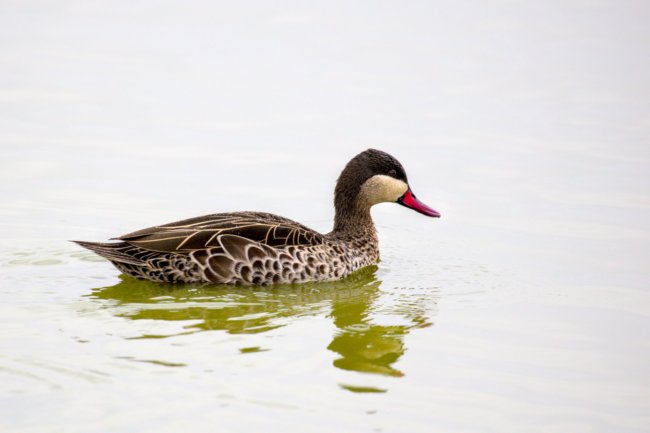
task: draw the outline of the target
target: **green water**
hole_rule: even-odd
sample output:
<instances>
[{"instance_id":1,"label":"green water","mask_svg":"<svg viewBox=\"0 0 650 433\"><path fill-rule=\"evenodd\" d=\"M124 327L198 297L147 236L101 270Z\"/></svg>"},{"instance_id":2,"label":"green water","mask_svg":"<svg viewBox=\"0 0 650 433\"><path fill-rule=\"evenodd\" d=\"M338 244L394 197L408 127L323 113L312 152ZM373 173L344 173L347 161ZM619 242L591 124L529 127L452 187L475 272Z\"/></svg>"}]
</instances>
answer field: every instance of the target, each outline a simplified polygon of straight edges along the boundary
<instances>
[{"instance_id":1,"label":"green water","mask_svg":"<svg viewBox=\"0 0 650 433\"><path fill-rule=\"evenodd\" d=\"M332 341L326 348L338 355L332 366L346 370L396 376L402 376L401 372L391 366L404 354L403 338L411 329L430 325L425 316L419 316L417 311L402 311L402 317L409 325L384 326L372 323L373 302L378 300L380 283L375 276L376 269L372 266L340 282L268 288L245 288L238 290L231 287L194 287L172 288L167 285L144 282L127 278L117 285L96 289L91 298L116 301L113 308L119 316L135 319L177 321L191 324L183 326L184 330L181 334L214 330L224 331L230 334L251 334L262 333L282 327L289 321L303 317L323 315L329 317L336 328ZM268 350L263 347L252 346L239 348L241 353L252 353ZM146 334L136 338L166 338L179 335L174 334ZM165 363L161 361L150 361L170 365L186 365ZM358 388L370 390L375 388Z\"/></svg>"},{"instance_id":2,"label":"green water","mask_svg":"<svg viewBox=\"0 0 650 433\"><path fill-rule=\"evenodd\" d=\"M24 433L151 432L496 432L650 432L650 86L650 58L645 54L650 10L644 2L591 1L410 3L352 2L223 3L194 0L187 2L3 1L0 10L0 432ZM332 192L339 172L350 157L370 146L388 151L404 163L414 194L443 215L431 220L396 204L382 204L373 209L383 255L379 264L336 283L244 288L195 285L170 286L127 279L107 262L67 240L101 241L148 226L216 212L259 210L287 216L324 233L332 229Z\"/></svg>"}]
</instances>

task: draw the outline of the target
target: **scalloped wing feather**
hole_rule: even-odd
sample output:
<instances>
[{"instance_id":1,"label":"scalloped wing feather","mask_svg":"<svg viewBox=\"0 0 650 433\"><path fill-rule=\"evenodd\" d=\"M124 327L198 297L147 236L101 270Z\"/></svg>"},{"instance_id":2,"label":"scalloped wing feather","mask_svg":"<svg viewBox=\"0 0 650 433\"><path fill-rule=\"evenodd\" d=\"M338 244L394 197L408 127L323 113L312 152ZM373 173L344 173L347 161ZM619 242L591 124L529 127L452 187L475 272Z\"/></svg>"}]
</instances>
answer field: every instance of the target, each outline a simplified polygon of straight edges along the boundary
<instances>
[{"instance_id":1,"label":"scalloped wing feather","mask_svg":"<svg viewBox=\"0 0 650 433\"><path fill-rule=\"evenodd\" d=\"M273 281L280 281L282 276L279 272L282 262L288 263L294 258L282 250L239 236L226 234L219 236L220 247L194 251L190 253L190 257L199 264L207 280L219 283L227 283L264 284Z\"/></svg>"}]
</instances>

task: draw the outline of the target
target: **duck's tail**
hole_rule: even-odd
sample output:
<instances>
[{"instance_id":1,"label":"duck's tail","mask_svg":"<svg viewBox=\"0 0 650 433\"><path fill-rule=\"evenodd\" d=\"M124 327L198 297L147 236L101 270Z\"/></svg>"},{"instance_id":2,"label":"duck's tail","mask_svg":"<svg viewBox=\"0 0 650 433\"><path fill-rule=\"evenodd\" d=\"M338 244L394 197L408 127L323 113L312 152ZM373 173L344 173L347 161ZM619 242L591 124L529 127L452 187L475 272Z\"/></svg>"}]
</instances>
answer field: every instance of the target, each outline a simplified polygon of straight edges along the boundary
<instances>
[{"instance_id":1,"label":"duck's tail","mask_svg":"<svg viewBox=\"0 0 650 433\"><path fill-rule=\"evenodd\" d=\"M146 262L130 254L134 248L126 242L109 243L105 243L81 241L73 241L73 242L113 262L130 264L140 266L145 265Z\"/></svg>"}]
</instances>

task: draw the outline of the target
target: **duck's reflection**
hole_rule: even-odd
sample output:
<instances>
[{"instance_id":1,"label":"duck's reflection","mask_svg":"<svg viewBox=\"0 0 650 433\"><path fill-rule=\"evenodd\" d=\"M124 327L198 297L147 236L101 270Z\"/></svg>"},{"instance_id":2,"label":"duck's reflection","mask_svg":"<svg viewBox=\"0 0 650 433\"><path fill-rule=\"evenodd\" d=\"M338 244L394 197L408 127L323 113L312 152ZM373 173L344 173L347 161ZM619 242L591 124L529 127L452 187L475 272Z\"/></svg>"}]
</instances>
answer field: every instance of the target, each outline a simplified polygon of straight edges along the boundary
<instances>
[{"instance_id":1,"label":"duck's reflection","mask_svg":"<svg viewBox=\"0 0 650 433\"><path fill-rule=\"evenodd\" d=\"M426 326L428 322L419 307L393 311L382 311L382 315L398 315L405 324L395 325L380 325L373 322L373 308L380 294L379 288L381 283L375 276L376 267L368 267L341 281L261 288L242 288L226 286L172 286L132 279L125 276L117 285L95 289L91 295L95 299L109 300L116 314L134 319L148 319L172 321L199 321L188 326L186 331L219 330L237 334L265 332L285 325L301 317L329 313L337 329L328 349L341 355L333 364L340 369L395 376L403 375L392 366L403 354L405 350L403 338L412 328ZM160 338L164 335L146 335L145 338Z\"/></svg>"}]
</instances>

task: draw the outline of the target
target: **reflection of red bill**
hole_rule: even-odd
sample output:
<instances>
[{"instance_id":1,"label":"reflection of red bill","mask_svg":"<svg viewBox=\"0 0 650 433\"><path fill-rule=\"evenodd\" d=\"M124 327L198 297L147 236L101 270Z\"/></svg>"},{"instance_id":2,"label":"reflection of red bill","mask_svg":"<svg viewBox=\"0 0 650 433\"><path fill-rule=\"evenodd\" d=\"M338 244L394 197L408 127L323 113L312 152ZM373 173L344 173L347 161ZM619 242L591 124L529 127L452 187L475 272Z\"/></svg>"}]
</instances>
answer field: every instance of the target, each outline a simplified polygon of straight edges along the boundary
<instances>
[{"instance_id":1,"label":"reflection of red bill","mask_svg":"<svg viewBox=\"0 0 650 433\"><path fill-rule=\"evenodd\" d=\"M441 217L440 213L433 209L429 207L420 201L414 196L409 188L405 194L397 200L398 203L404 206L412 209L418 212L431 217Z\"/></svg>"}]
</instances>

